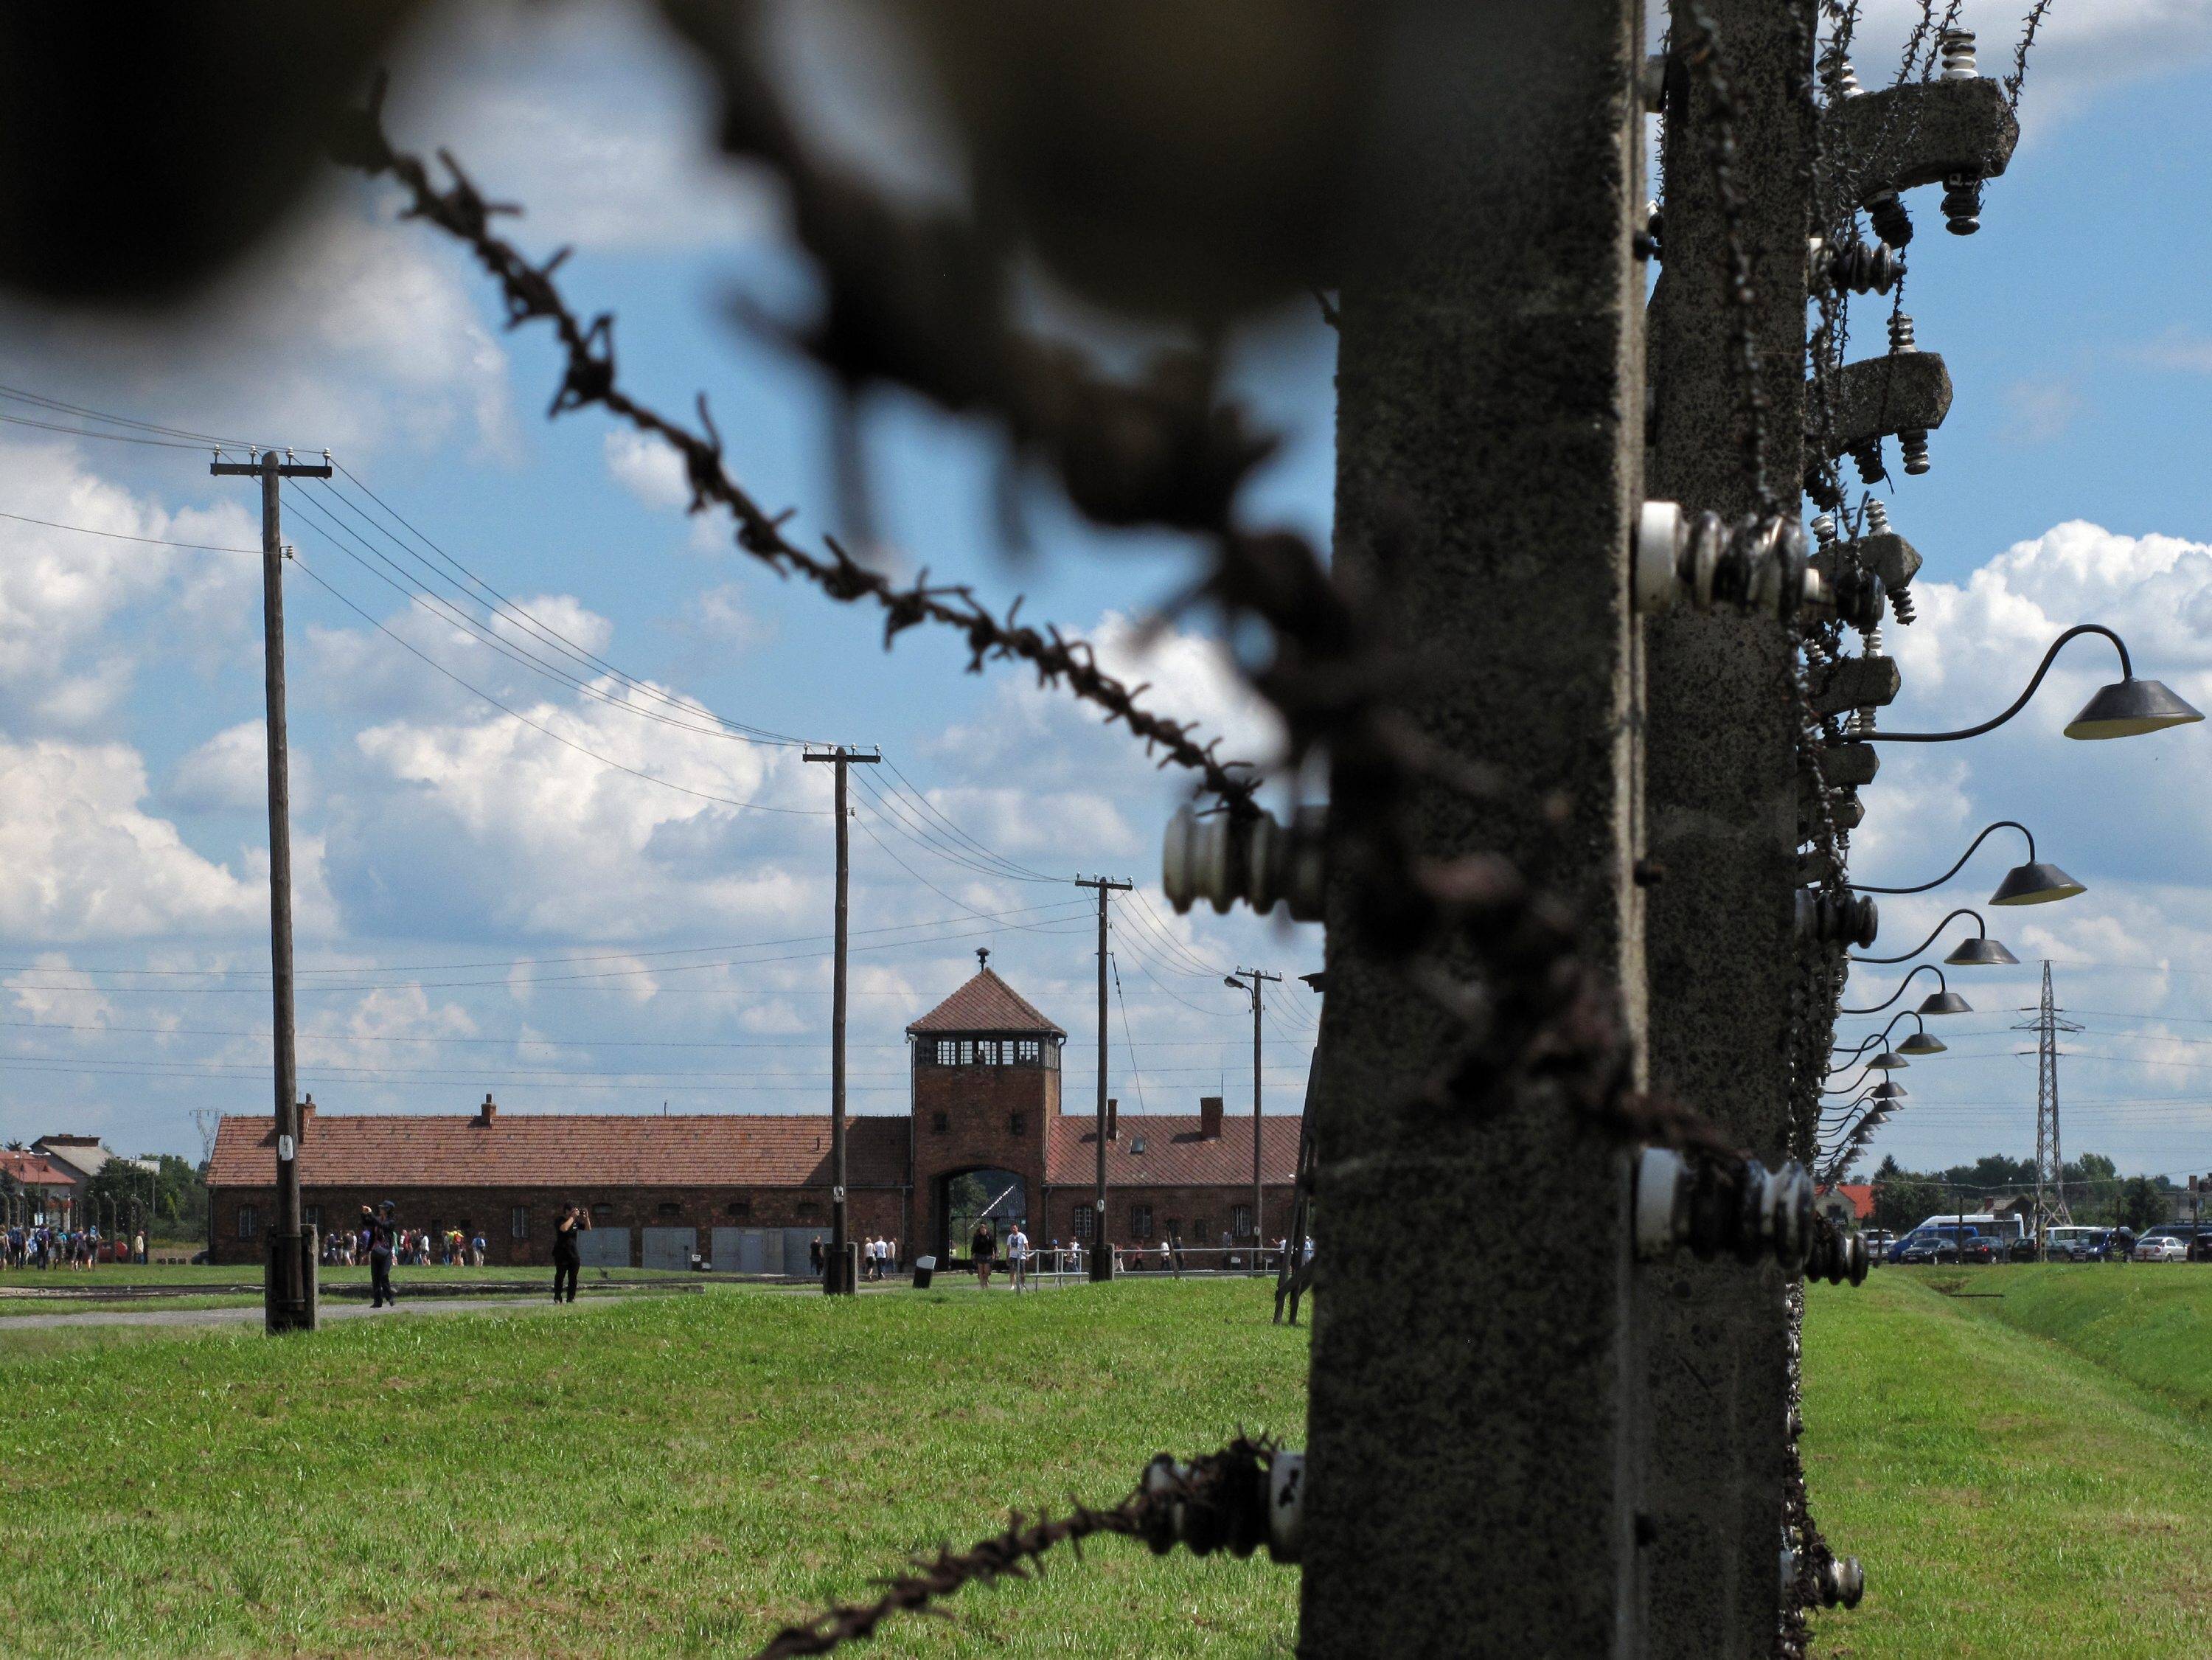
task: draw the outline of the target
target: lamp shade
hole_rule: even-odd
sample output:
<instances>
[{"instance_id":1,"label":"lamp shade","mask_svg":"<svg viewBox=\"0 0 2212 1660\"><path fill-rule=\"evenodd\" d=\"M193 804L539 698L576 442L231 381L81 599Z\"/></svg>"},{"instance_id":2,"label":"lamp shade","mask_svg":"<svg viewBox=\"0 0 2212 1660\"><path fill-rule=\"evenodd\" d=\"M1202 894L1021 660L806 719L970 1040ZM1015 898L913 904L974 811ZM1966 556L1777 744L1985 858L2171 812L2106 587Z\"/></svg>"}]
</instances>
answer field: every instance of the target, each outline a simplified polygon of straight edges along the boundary
<instances>
[{"instance_id":1,"label":"lamp shade","mask_svg":"<svg viewBox=\"0 0 2212 1660\"><path fill-rule=\"evenodd\" d=\"M2047 862L2033 861L2011 868L1990 900L1992 905L2025 905L2049 903L2074 897L2086 891L2086 887L2057 866Z\"/></svg>"},{"instance_id":2,"label":"lamp shade","mask_svg":"<svg viewBox=\"0 0 2212 1660\"><path fill-rule=\"evenodd\" d=\"M1945 989L1926 997L1917 1011L1922 1016L1960 1014L1972 1012L1971 1006L1962 995Z\"/></svg>"},{"instance_id":3,"label":"lamp shade","mask_svg":"<svg viewBox=\"0 0 2212 1660\"><path fill-rule=\"evenodd\" d=\"M1898 1052L1901 1055L1922 1056L1945 1052L1947 1046L1933 1036L1922 1031L1910 1037L1900 1045Z\"/></svg>"},{"instance_id":4,"label":"lamp shade","mask_svg":"<svg viewBox=\"0 0 2212 1660\"><path fill-rule=\"evenodd\" d=\"M1906 1098L1909 1092L1904 1086L1891 1079L1886 1079L1870 1091L1871 1098L1877 1100L1888 1101L1901 1099Z\"/></svg>"},{"instance_id":5,"label":"lamp shade","mask_svg":"<svg viewBox=\"0 0 2212 1660\"><path fill-rule=\"evenodd\" d=\"M1890 1051L1884 1051L1864 1063L1868 1069L1887 1072L1907 1067L1910 1063L1899 1054Z\"/></svg>"},{"instance_id":6,"label":"lamp shade","mask_svg":"<svg viewBox=\"0 0 2212 1660\"><path fill-rule=\"evenodd\" d=\"M2159 681L2130 678L2100 689L2063 730L2069 739L2099 739L2135 735L2204 720L2202 714Z\"/></svg>"},{"instance_id":7,"label":"lamp shade","mask_svg":"<svg viewBox=\"0 0 2212 1660\"><path fill-rule=\"evenodd\" d=\"M2017 964L2018 959L2002 942L1984 936L1978 936L1964 941L1943 959L1947 964L1962 966L1988 966Z\"/></svg>"}]
</instances>

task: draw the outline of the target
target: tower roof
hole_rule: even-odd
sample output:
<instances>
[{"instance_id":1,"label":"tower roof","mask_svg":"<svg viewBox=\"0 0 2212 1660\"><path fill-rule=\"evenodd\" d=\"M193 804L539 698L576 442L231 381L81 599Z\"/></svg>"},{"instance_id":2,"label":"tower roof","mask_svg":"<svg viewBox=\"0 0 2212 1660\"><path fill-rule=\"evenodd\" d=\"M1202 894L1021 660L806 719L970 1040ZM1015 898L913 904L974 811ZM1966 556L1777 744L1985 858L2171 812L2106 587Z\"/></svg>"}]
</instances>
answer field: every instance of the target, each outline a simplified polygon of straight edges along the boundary
<instances>
[{"instance_id":1,"label":"tower roof","mask_svg":"<svg viewBox=\"0 0 2212 1660\"><path fill-rule=\"evenodd\" d=\"M970 980L906 1029L909 1034L1037 1032L1065 1037L1065 1031L1014 990L986 963Z\"/></svg>"}]
</instances>

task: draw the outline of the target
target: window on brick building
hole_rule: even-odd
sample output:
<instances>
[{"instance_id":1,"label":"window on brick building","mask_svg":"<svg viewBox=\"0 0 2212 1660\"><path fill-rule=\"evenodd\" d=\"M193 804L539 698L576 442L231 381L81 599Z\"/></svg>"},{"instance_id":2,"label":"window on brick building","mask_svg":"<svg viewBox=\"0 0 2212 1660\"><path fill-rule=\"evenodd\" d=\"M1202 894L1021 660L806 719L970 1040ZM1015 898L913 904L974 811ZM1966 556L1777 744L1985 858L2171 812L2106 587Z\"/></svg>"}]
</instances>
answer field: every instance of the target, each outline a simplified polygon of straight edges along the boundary
<instances>
[{"instance_id":1,"label":"window on brick building","mask_svg":"<svg viewBox=\"0 0 2212 1660\"><path fill-rule=\"evenodd\" d=\"M934 1046L934 1057L936 1064L945 1066L957 1064L957 1045L954 1040L942 1039L937 1041Z\"/></svg>"},{"instance_id":2,"label":"window on brick building","mask_svg":"<svg viewBox=\"0 0 2212 1660\"><path fill-rule=\"evenodd\" d=\"M1017 1049L1018 1061L1021 1064L1034 1065L1039 1063L1042 1046L1038 1040L1031 1039L1018 1040Z\"/></svg>"},{"instance_id":3,"label":"window on brick building","mask_svg":"<svg viewBox=\"0 0 2212 1660\"><path fill-rule=\"evenodd\" d=\"M1153 1232L1153 1207L1146 1204L1132 1204L1129 1208L1130 1225L1133 1233L1139 1241L1148 1239Z\"/></svg>"},{"instance_id":4,"label":"window on brick building","mask_svg":"<svg viewBox=\"0 0 2212 1660\"><path fill-rule=\"evenodd\" d=\"M1170 1240L1181 1243L1182 1229L1181 1219L1170 1217L1166 1221L1164 1231L1164 1236Z\"/></svg>"},{"instance_id":5,"label":"window on brick building","mask_svg":"<svg viewBox=\"0 0 2212 1660\"><path fill-rule=\"evenodd\" d=\"M1024 1112L1016 1111L1010 1115L1010 1134L1017 1138L1026 1134L1027 1116Z\"/></svg>"},{"instance_id":6,"label":"window on brick building","mask_svg":"<svg viewBox=\"0 0 2212 1660\"><path fill-rule=\"evenodd\" d=\"M984 1039L978 1042L976 1047L976 1058L979 1065L997 1065L1000 1061L1001 1045L997 1040Z\"/></svg>"},{"instance_id":7,"label":"window on brick building","mask_svg":"<svg viewBox=\"0 0 2212 1660\"><path fill-rule=\"evenodd\" d=\"M529 1213L526 1207L514 1207L510 1213L510 1236L516 1240L526 1239L529 1237Z\"/></svg>"},{"instance_id":8,"label":"window on brick building","mask_svg":"<svg viewBox=\"0 0 2212 1660\"><path fill-rule=\"evenodd\" d=\"M675 1218L682 1215L682 1206L676 1202L661 1202L656 1206L657 1215L665 1218Z\"/></svg>"},{"instance_id":9,"label":"window on brick building","mask_svg":"<svg viewBox=\"0 0 2212 1660\"><path fill-rule=\"evenodd\" d=\"M1194 1224L1194 1237L1201 1245L1209 1243L1212 1236L1212 1220L1208 1216L1200 1216Z\"/></svg>"},{"instance_id":10,"label":"window on brick building","mask_svg":"<svg viewBox=\"0 0 2212 1660\"><path fill-rule=\"evenodd\" d=\"M612 1216L612 1207L611 1204L599 1203L590 1207L594 1226L604 1225L611 1222Z\"/></svg>"},{"instance_id":11,"label":"window on brick building","mask_svg":"<svg viewBox=\"0 0 2212 1660\"><path fill-rule=\"evenodd\" d=\"M251 1239L257 1236L258 1229L258 1213L256 1207L248 1205L240 1207L237 1214L238 1238Z\"/></svg>"},{"instance_id":12,"label":"window on brick building","mask_svg":"<svg viewBox=\"0 0 2212 1660\"><path fill-rule=\"evenodd\" d=\"M1232 1207L1231 1231L1240 1237L1249 1233L1253 1231L1253 1211L1249 1205L1237 1205Z\"/></svg>"},{"instance_id":13,"label":"window on brick building","mask_svg":"<svg viewBox=\"0 0 2212 1660\"><path fill-rule=\"evenodd\" d=\"M973 1040L964 1039L959 1042L958 1064L964 1066L974 1064L975 1057L975 1045Z\"/></svg>"},{"instance_id":14,"label":"window on brick building","mask_svg":"<svg viewBox=\"0 0 2212 1660\"><path fill-rule=\"evenodd\" d=\"M1073 1224L1075 1237L1087 1241L1093 1237L1095 1225L1094 1209L1090 1204L1079 1204L1075 1208Z\"/></svg>"},{"instance_id":15,"label":"window on brick building","mask_svg":"<svg viewBox=\"0 0 2212 1660\"><path fill-rule=\"evenodd\" d=\"M732 1218L740 1218L749 1216L751 1209L750 1200L738 1199L729 1201L726 1207L726 1213Z\"/></svg>"},{"instance_id":16,"label":"window on brick building","mask_svg":"<svg viewBox=\"0 0 2212 1660\"><path fill-rule=\"evenodd\" d=\"M817 1201L809 1200L800 1201L797 1207L797 1213L804 1220L811 1220L818 1219L821 1213L821 1207Z\"/></svg>"},{"instance_id":17,"label":"window on brick building","mask_svg":"<svg viewBox=\"0 0 2212 1660\"><path fill-rule=\"evenodd\" d=\"M318 1203L303 1207L303 1219L307 1224L319 1230L323 1222L323 1207Z\"/></svg>"},{"instance_id":18,"label":"window on brick building","mask_svg":"<svg viewBox=\"0 0 2212 1660\"><path fill-rule=\"evenodd\" d=\"M945 1111L938 1110L932 1113L932 1131L935 1134L945 1134L949 1132L949 1116Z\"/></svg>"},{"instance_id":19,"label":"window on brick building","mask_svg":"<svg viewBox=\"0 0 2212 1660\"><path fill-rule=\"evenodd\" d=\"M1143 1154L1146 1151L1146 1138L1140 1134L1133 1138L1129 1146L1132 1156Z\"/></svg>"}]
</instances>

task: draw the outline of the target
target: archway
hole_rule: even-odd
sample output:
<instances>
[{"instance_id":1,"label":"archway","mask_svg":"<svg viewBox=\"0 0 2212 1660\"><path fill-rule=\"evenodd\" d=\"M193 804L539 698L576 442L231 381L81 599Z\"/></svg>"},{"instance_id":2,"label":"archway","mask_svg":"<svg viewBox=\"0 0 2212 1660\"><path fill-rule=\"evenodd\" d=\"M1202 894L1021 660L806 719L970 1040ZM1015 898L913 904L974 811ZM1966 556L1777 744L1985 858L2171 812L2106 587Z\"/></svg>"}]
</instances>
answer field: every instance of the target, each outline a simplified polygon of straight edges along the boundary
<instances>
[{"instance_id":1,"label":"archway","mask_svg":"<svg viewBox=\"0 0 2212 1660\"><path fill-rule=\"evenodd\" d=\"M987 1218L1001 1241L1015 1222L1030 1215L1026 1179L1019 1173L996 1167L980 1167L945 1175L938 1180L935 1211L939 1221L935 1247L940 1261L949 1263L956 1255L965 1259L972 1231L979 1220Z\"/></svg>"}]
</instances>

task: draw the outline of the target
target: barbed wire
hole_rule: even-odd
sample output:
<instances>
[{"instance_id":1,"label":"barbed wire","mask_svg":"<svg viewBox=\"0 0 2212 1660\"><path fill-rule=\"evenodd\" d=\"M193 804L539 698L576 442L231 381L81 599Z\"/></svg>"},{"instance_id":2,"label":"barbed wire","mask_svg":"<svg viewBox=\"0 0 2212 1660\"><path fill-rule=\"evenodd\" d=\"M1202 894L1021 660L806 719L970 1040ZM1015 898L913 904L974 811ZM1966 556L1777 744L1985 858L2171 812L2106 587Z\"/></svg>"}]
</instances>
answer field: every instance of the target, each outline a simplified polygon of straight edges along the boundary
<instances>
[{"instance_id":1,"label":"barbed wire","mask_svg":"<svg viewBox=\"0 0 2212 1660\"><path fill-rule=\"evenodd\" d=\"M960 1552L945 1546L884 1582L882 1594L870 1602L836 1605L806 1621L784 1627L752 1659L786 1660L830 1653L848 1643L864 1640L895 1614L939 1612L937 1605L969 1584L1035 1577L1046 1554L1064 1543L1079 1553L1084 1541L1107 1535L1139 1539L1158 1554L1182 1542L1200 1556L1218 1549L1246 1556L1268 1538L1268 1475L1279 1445L1268 1438L1240 1435L1218 1451L1182 1465L1164 1454L1155 1458L1137 1486L1116 1504L1099 1510L1074 1503L1064 1517L1025 1518L1017 1511L1004 1529Z\"/></svg>"},{"instance_id":2,"label":"barbed wire","mask_svg":"<svg viewBox=\"0 0 2212 1660\"><path fill-rule=\"evenodd\" d=\"M771 514L733 479L724 465L722 442L702 392L697 399L698 431L674 421L632 397L617 383L612 313L599 313L587 323L568 306L553 277L569 250L565 249L537 265L489 228L494 216L520 212L514 204L487 200L450 152L438 152L451 182L441 189L422 158L393 147L383 129L381 110L388 79L380 72L366 106L348 114L330 141L335 160L374 176L391 174L408 195L407 216L423 219L465 244L501 289L510 329L541 319L550 326L566 355L562 379L547 413L555 417L595 404L672 448L684 460L692 513L719 506L734 520L736 545L783 576L797 572L831 599L847 603L872 601L884 614L886 647L906 629L928 622L956 630L968 640L970 672L993 659L1017 659L1034 668L1043 684L1062 685L1166 755L1163 763L1192 769L1232 810L1247 811L1259 779L1247 763L1219 759L1218 739L1200 745L1195 726L1146 708L1137 701L1146 686L1131 687L1100 667L1093 647L1048 624L1035 628L1018 623L1019 599L1000 618L964 585L931 586L926 568L908 587L854 559L833 535L824 534L820 553L802 547L783 531L791 512Z\"/></svg>"},{"instance_id":3,"label":"barbed wire","mask_svg":"<svg viewBox=\"0 0 2212 1660\"><path fill-rule=\"evenodd\" d=\"M2003 81L2008 108L2016 114L2027 71L2030 54L2040 27L2056 0L2037 0L2024 19L2022 33L2016 48L2013 71Z\"/></svg>"}]
</instances>

